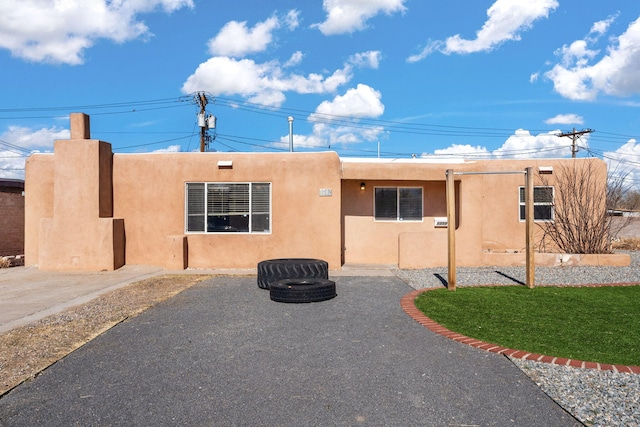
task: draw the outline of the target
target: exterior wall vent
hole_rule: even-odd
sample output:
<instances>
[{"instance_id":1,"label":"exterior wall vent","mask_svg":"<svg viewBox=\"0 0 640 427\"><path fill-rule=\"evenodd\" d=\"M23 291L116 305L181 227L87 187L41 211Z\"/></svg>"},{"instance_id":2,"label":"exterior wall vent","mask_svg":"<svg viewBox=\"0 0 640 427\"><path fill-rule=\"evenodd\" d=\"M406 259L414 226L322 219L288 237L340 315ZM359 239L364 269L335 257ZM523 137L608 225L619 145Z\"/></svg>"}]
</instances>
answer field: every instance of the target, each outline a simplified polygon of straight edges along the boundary
<instances>
[{"instance_id":1,"label":"exterior wall vent","mask_svg":"<svg viewBox=\"0 0 640 427\"><path fill-rule=\"evenodd\" d=\"M540 166L538 169L540 174L552 174L553 172L553 167L551 166Z\"/></svg>"},{"instance_id":2,"label":"exterior wall vent","mask_svg":"<svg viewBox=\"0 0 640 427\"><path fill-rule=\"evenodd\" d=\"M434 227L437 228L444 228L448 227L448 218L446 217L435 217L434 220Z\"/></svg>"}]
</instances>

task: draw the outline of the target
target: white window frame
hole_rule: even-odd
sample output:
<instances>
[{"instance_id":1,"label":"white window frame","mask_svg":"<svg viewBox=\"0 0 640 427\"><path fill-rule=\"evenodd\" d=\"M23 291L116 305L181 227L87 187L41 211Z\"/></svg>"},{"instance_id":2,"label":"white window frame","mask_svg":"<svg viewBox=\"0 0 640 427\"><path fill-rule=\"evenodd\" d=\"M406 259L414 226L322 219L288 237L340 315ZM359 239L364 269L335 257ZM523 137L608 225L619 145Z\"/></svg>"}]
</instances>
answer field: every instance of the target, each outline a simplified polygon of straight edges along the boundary
<instances>
[{"instance_id":1,"label":"white window frame","mask_svg":"<svg viewBox=\"0 0 640 427\"><path fill-rule=\"evenodd\" d=\"M419 186L375 186L373 193L374 221L379 222L424 222L424 188ZM376 210L376 189L396 189L396 218L378 218ZM402 189L420 190L420 219L404 219L400 216L401 208L401 201L400 194Z\"/></svg>"},{"instance_id":2,"label":"white window frame","mask_svg":"<svg viewBox=\"0 0 640 427\"><path fill-rule=\"evenodd\" d=\"M239 234L243 235L250 234L271 234L272 226L272 182L185 182L184 229L186 234ZM221 230L208 231L209 227L209 216L215 216L209 213L209 186L215 186L220 187L227 185L247 185L248 191L248 205L247 210L249 231L240 231L236 230L220 231ZM268 214L268 230L253 231L253 215L258 214L254 212L253 189L253 185L268 185ZM189 213L189 185L204 185L204 191L203 210L202 214L198 213L192 214ZM189 230L189 218L202 216L204 230Z\"/></svg>"},{"instance_id":3,"label":"white window frame","mask_svg":"<svg viewBox=\"0 0 640 427\"><path fill-rule=\"evenodd\" d=\"M543 186L534 186L534 222L553 222L555 218L555 211L554 207L555 197L555 188L552 186L547 185ZM545 201L541 202L540 201L536 202L535 199L535 190L540 188L550 188L552 193L551 192L552 200L549 202ZM543 218L545 219L539 219L535 218L535 212L537 206L550 206L551 219ZM518 190L518 195L519 203L518 207L519 219L520 222L525 222L525 219L522 214L523 208L525 205L525 201L522 196L525 190L525 186L520 186Z\"/></svg>"}]
</instances>

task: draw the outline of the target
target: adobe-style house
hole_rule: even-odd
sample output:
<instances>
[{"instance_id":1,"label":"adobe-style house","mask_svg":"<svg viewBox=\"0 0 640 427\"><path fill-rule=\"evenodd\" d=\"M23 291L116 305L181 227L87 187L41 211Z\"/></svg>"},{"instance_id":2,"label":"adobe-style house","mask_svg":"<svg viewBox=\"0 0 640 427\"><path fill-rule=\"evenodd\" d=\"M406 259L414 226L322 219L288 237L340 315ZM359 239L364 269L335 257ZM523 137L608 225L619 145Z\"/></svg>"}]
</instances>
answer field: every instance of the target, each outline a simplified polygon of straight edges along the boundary
<instances>
[{"instance_id":1,"label":"adobe-style house","mask_svg":"<svg viewBox=\"0 0 640 427\"><path fill-rule=\"evenodd\" d=\"M275 258L317 258L326 260L333 271L352 264L373 264L415 268L447 266L447 241L445 171L468 172L524 171L527 166L548 172L563 162L589 165L606 181L606 165L598 159L561 159L466 161L438 164L424 160L342 159L334 152L310 153L169 153L113 154L109 143L90 139L89 117L81 113L71 114L71 139L55 141L54 154L33 154L26 164L26 264L54 270L113 270L125 264L155 265L173 269L196 268L255 268L258 261ZM507 253L522 251L526 244L522 194L523 174L468 174L455 177L457 261L458 266L503 265L524 262L503 256ZM553 172L548 183L537 187L536 220L553 220Z\"/></svg>"}]
</instances>

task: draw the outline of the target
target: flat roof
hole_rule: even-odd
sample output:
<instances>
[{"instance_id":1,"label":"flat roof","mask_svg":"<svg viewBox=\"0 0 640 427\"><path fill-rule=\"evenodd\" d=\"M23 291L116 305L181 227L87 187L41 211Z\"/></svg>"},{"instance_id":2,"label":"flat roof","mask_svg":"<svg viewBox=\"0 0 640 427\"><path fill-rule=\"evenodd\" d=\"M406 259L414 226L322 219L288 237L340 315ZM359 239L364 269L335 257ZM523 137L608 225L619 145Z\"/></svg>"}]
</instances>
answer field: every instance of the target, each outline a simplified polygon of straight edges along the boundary
<instances>
[{"instance_id":1,"label":"flat roof","mask_svg":"<svg viewBox=\"0 0 640 427\"><path fill-rule=\"evenodd\" d=\"M11 188L15 188L24 189L24 180L18 179L0 178L0 187Z\"/></svg>"}]
</instances>

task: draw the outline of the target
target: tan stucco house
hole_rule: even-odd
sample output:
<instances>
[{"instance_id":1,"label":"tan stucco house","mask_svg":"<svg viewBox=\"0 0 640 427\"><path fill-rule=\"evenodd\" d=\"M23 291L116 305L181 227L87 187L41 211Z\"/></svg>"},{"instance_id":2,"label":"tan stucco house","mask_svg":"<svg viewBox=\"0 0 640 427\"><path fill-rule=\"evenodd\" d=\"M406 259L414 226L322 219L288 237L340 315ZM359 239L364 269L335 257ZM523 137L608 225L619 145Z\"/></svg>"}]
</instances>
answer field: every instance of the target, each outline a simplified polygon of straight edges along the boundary
<instances>
[{"instance_id":1,"label":"tan stucco house","mask_svg":"<svg viewBox=\"0 0 640 427\"><path fill-rule=\"evenodd\" d=\"M342 159L334 152L308 153L169 153L113 154L109 143L90 139L89 116L77 113L71 115L71 139L55 141L53 154L34 154L26 161L25 264L53 270L112 270L127 264L155 265L173 269L196 268L254 268L260 260L276 258L317 258L326 260L333 271L352 264L378 264L412 268L447 266L447 240L445 171L470 172L522 171L527 167L545 171L551 179L538 193L544 196L535 201L537 220L552 220L553 168L566 161L588 164L606 180L606 165L599 159L484 160L441 163L419 159ZM500 265L517 262L500 255L524 251L525 243L522 190L524 179L522 174L468 174L455 177L457 264L461 266Z\"/></svg>"}]
</instances>

